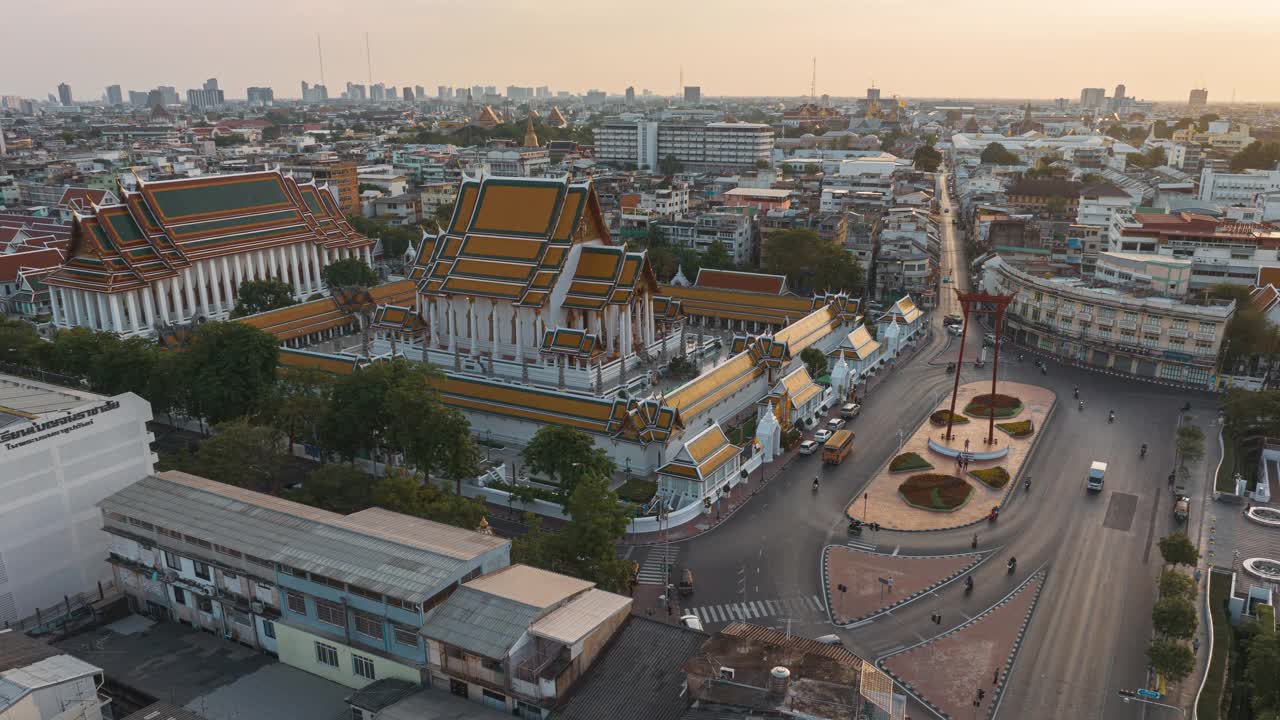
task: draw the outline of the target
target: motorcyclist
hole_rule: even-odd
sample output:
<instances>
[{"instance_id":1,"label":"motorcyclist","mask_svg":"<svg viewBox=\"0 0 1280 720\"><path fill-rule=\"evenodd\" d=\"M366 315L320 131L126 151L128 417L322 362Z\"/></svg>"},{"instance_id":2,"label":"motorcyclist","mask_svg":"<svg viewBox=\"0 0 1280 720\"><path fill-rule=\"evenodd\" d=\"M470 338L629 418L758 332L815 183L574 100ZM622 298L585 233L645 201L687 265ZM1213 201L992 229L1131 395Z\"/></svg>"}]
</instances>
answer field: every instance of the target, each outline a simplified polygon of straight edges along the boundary
<instances>
[{"instance_id":1,"label":"motorcyclist","mask_svg":"<svg viewBox=\"0 0 1280 720\"><path fill-rule=\"evenodd\" d=\"M1074 386L1074 396L1075 398L1079 398L1079 390L1078 386Z\"/></svg>"},{"instance_id":2,"label":"motorcyclist","mask_svg":"<svg viewBox=\"0 0 1280 720\"><path fill-rule=\"evenodd\" d=\"M974 582L972 576L966 576L965 583L965 592L971 592L974 586Z\"/></svg>"},{"instance_id":3,"label":"motorcyclist","mask_svg":"<svg viewBox=\"0 0 1280 720\"><path fill-rule=\"evenodd\" d=\"M1024 480L1024 490L1029 492L1030 487L1031 483L1031 477L1029 474Z\"/></svg>"},{"instance_id":4,"label":"motorcyclist","mask_svg":"<svg viewBox=\"0 0 1280 720\"><path fill-rule=\"evenodd\" d=\"M1110 423L1114 422L1115 416L1114 410L1110 410L1112 411L1109 411L1109 415L1108 422Z\"/></svg>"},{"instance_id":5,"label":"motorcyclist","mask_svg":"<svg viewBox=\"0 0 1280 720\"><path fill-rule=\"evenodd\" d=\"M1140 454L1141 457L1145 457L1148 447L1146 443L1143 443L1141 447Z\"/></svg>"},{"instance_id":6,"label":"motorcyclist","mask_svg":"<svg viewBox=\"0 0 1280 720\"><path fill-rule=\"evenodd\" d=\"M1016 569L1016 557L1011 557L1007 564L1009 573L1012 574Z\"/></svg>"},{"instance_id":7,"label":"motorcyclist","mask_svg":"<svg viewBox=\"0 0 1280 720\"><path fill-rule=\"evenodd\" d=\"M819 487L820 482L819 477L815 475L812 482L812 489L816 491Z\"/></svg>"},{"instance_id":8,"label":"motorcyclist","mask_svg":"<svg viewBox=\"0 0 1280 720\"><path fill-rule=\"evenodd\" d=\"M1084 403L1082 399L1078 404L1079 411L1083 411L1084 407Z\"/></svg>"}]
</instances>

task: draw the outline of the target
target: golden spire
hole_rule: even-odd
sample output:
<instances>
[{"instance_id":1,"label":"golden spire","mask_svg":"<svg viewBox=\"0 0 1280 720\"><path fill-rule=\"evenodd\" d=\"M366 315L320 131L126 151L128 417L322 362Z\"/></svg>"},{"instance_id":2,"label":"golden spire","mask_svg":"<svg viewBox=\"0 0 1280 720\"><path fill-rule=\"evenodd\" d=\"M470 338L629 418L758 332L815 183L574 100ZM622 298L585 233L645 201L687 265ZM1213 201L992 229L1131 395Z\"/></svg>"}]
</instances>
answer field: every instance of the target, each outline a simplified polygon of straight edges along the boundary
<instances>
[{"instance_id":1,"label":"golden spire","mask_svg":"<svg viewBox=\"0 0 1280 720\"><path fill-rule=\"evenodd\" d=\"M532 148L540 146L534 127L533 121L534 117L532 111L527 118L527 126L523 146Z\"/></svg>"}]
</instances>

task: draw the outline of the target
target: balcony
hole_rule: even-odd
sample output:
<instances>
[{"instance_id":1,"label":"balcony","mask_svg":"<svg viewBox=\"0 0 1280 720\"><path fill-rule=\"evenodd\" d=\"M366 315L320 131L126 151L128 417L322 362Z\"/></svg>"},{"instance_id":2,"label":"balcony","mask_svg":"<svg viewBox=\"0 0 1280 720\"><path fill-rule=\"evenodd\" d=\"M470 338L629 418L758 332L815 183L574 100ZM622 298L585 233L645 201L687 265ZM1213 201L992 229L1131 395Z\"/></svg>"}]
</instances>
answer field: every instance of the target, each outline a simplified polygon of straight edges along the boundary
<instances>
[{"instance_id":1,"label":"balcony","mask_svg":"<svg viewBox=\"0 0 1280 720\"><path fill-rule=\"evenodd\" d=\"M1162 333L1163 329L1162 325L1158 323L1143 323L1142 328L1143 333L1158 335Z\"/></svg>"},{"instance_id":2,"label":"balcony","mask_svg":"<svg viewBox=\"0 0 1280 720\"><path fill-rule=\"evenodd\" d=\"M1077 314L1078 319L1082 322L1093 322L1094 318L1092 313L1084 311L1082 311Z\"/></svg>"},{"instance_id":3,"label":"balcony","mask_svg":"<svg viewBox=\"0 0 1280 720\"><path fill-rule=\"evenodd\" d=\"M1110 327L1114 326L1115 322L1113 317L1100 316L1096 320L1097 325L1106 327Z\"/></svg>"},{"instance_id":4,"label":"balcony","mask_svg":"<svg viewBox=\"0 0 1280 720\"><path fill-rule=\"evenodd\" d=\"M1217 333L1214 331L1208 331L1200 330L1195 332L1194 336L1196 340L1213 341L1217 338Z\"/></svg>"},{"instance_id":5,"label":"balcony","mask_svg":"<svg viewBox=\"0 0 1280 720\"><path fill-rule=\"evenodd\" d=\"M1065 319L1069 319L1075 316L1075 313L1073 309L1067 306L1064 306L1058 310L1058 317Z\"/></svg>"},{"instance_id":6,"label":"balcony","mask_svg":"<svg viewBox=\"0 0 1280 720\"><path fill-rule=\"evenodd\" d=\"M1172 338L1182 338L1184 339L1189 337L1189 331L1184 328L1174 328L1172 327L1167 329L1168 336Z\"/></svg>"},{"instance_id":7,"label":"balcony","mask_svg":"<svg viewBox=\"0 0 1280 720\"><path fill-rule=\"evenodd\" d=\"M1133 320L1120 320L1118 323L1119 328L1125 330L1137 331L1137 322Z\"/></svg>"}]
</instances>

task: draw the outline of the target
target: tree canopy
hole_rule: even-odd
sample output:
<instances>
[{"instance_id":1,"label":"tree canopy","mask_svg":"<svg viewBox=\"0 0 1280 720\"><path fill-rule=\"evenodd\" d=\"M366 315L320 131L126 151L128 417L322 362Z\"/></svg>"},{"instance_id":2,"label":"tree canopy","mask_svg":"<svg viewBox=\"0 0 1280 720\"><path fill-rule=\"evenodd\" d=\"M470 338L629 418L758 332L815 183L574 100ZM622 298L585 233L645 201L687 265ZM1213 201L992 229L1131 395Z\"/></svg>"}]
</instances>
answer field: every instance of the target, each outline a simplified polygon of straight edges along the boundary
<instances>
[{"instance_id":1,"label":"tree canopy","mask_svg":"<svg viewBox=\"0 0 1280 720\"><path fill-rule=\"evenodd\" d=\"M231 317L240 317L285 307L295 304L293 285L276 279L265 279L242 282L237 291L237 301Z\"/></svg>"},{"instance_id":2,"label":"tree canopy","mask_svg":"<svg viewBox=\"0 0 1280 720\"><path fill-rule=\"evenodd\" d=\"M278 345L275 336L251 326L232 321L204 323L196 328L183 355L184 377L189 384L193 414L215 424L253 414L260 408L274 386L278 357Z\"/></svg>"},{"instance_id":3,"label":"tree canopy","mask_svg":"<svg viewBox=\"0 0 1280 720\"><path fill-rule=\"evenodd\" d=\"M1173 565L1181 565L1194 566L1198 561L1199 557L1198 550L1185 533L1175 532L1160 539L1158 545L1164 562Z\"/></svg>"},{"instance_id":4,"label":"tree canopy","mask_svg":"<svg viewBox=\"0 0 1280 720\"><path fill-rule=\"evenodd\" d=\"M1248 169L1272 170L1280 166L1280 142L1271 142L1255 141L1234 155L1231 160L1231 171L1239 172Z\"/></svg>"},{"instance_id":5,"label":"tree canopy","mask_svg":"<svg viewBox=\"0 0 1280 720\"><path fill-rule=\"evenodd\" d=\"M1014 153L1010 151L1003 145L997 142L992 142L984 148L980 156L980 162L984 164L1007 165L1018 165L1022 163L1021 159Z\"/></svg>"},{"instance_id":6,"label":"tree canopy","mask_svg":"<svg viewBox=\"0 0 1280 720\"><path fill-rule=\"evenodd\" d=\"M583 431L563 425L545 425L536 431L529 443L522 452L522 456L532 473L545 476L561 487L563 497L570 498L577 484L586 478L603 478L607 481L616 470L616 465L604 450L595 446L593 439Z\"/></svg>"},{"instance_id":7,"label":"tree canopy","mask_svg":"<svg viewBox=\"0 0 1280 720\"><path fill-rule=\"evenodd\" d=\"M631 574L629 562L617 555L616 542L625 532L629 521L626 509L618 503L617 494L608 489L608 480L603 477L589 477L579 482L565 504L571 520L556 534L542 531L540 518L530 514L524 515L529 528L527 533L513 542L512 560L596 582L601 589L624 594L628 594Z\"/></svg>"},{"instance_id":8,"label":"tree canopy","mask_svg":"<svg viewBox=\"0 0 1280 720\"><path fill-rule=\"evenodd\" d=\"M827 355L818 348L810 346L804 349L800 354L800 358L812 378L817 378L826 374L828 363Z\"/></svg>"},{"instance_id":9,"label":"tree canopy","mask_svg":"<svg viewBox=\"0 0 1280 720\"><path fill-rule=\"evenodd\" d=\"M1132 153L1127 156L1127 164L1143 168L1152 168L1167 164L1167 156L1163 147L1159 146L1155 146L1142 153Z\"/></svg>"},{"instance_id":10,"label":"tree canopy","mask_svg":"<svg viewBox=\"0 0 1280 720\"><path fill-rule=\"evenodd\" d=\"M162 465L167 469L176 469L220 482L257 491L273 491L278 489L280 473L286 459L282 449L283 438L277 429L269 426L252 424L246 419L242 418L217 425L213 435L201 442L194 453L184 452L170 458Z\"/></svg>"},{"instance_id":11,"label":"tree canopy","mask_svg":"<svg viewBox=\"0 0 1280 720\"><path fill-rule=\"evenodd\" d=\"M379 281L377 273L362 260L357 258L347 258L332 263L323 269L322 274L327 285L332 288L352 286L365 287L371 287L377 285Z\"/></svg>"},{"instance_id":12,"label":"tree canopy","mask_svg":"<svg viewBox=\"0 0 1280 720\"><path fill-rule=\"evenodd\" d=\"M913 158L913 164L916 169L926 172L935 172L941 163L943 158L941 152L936 149L929 143L918 148L915 152Z\"/></svg>"},{"instance_id":13,"label":"tree canopy","mask_svg":"<svg viewBox=\"0 0 1280 720\"><path fill-rule=\"evenodd\" d=\"M853 257L837 244L822 239L814 231L803 229L774 230L765 237L763 255L763 267L766 272L787 276L789 284L796 290L843 291L858 294L863 286L863 272Z\"/></svg>"}]
</instances>

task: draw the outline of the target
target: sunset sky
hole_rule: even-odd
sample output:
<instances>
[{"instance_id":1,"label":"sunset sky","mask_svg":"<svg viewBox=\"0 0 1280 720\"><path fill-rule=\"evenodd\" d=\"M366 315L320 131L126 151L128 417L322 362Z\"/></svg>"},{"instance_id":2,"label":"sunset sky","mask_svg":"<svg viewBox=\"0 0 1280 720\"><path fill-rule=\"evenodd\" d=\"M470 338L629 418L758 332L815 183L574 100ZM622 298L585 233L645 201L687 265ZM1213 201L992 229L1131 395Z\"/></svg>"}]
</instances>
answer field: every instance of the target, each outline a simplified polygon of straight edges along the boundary
<instances>
[{"instance_id":1,"label":"sunset sky","mask_svg":"<svg viewBox=\"0 0 1280 720\"><path fill-rule=\"evenodd\" d=\"M807 95L813 56L818 58L818 93L859 96L872 81L886 93L917 97L1079 97L1080 87L1125 84L1131 97L1185 102L1189 88L1202 85L1210 89L1210 101L1245 100L1280 101L1280 0L1075 0L1068 9L1025 0L989 0L979 3L950 0L817 0L805 3L750 0L227 0L46 0L9 6L0 40L7 61L0 75L0 93L42 98L66 80L78 99L97 99L110 83L141 91L164 83L184 91L216 76L229 98L243 98L246 85L271 85L279 97L298 97L300 80L320 81L315 35L323 40L325 78L333 96L349 81L367 83L364 32L371 34L373 79L393 86L423 84L433 96L437 85L548 85L554 90L620 92L629 85L667 95L675 93L682 65L686 84L703 86L703 95Z\"/></svg>"}]
</instances>

